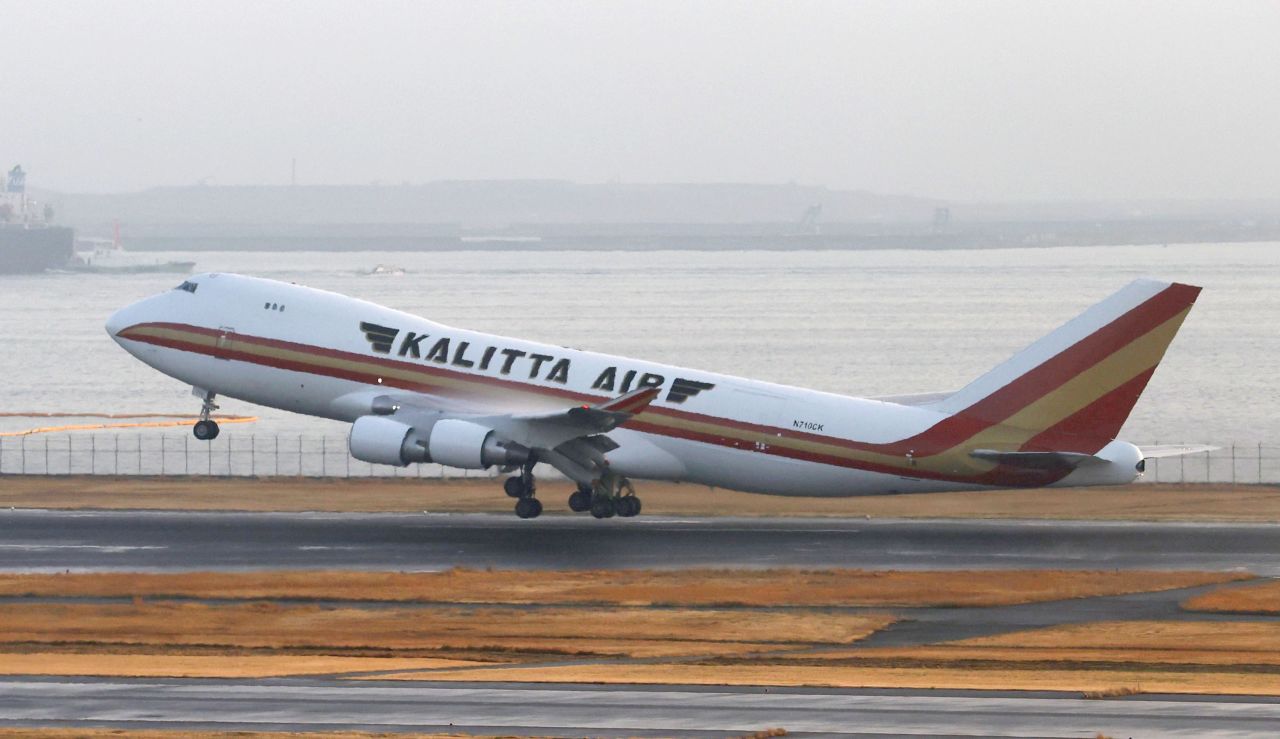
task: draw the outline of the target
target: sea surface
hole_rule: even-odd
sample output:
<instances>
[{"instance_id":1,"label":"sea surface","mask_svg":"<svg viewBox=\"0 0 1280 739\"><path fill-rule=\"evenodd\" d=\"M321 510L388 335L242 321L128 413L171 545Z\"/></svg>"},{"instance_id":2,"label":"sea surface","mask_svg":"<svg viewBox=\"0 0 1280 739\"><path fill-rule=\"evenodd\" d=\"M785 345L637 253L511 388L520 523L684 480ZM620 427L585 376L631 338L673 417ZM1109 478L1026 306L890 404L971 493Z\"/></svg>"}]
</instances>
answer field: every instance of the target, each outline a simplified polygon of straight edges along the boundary
<instances>
[{"instance_id":1,"label":"sea surface","mask_svg":"<svg viewBox=\"0 0 1280 739\"><path fill-rule=\"evenodd\" d=\"M1206 288L1123 431L1136 442L1280 443L1280 243L1251 244L1087 247L967 251L745 251L345 253L187 253L147 257L196 259L196 271L240 272L334 290L457 326L853 395L868 396L955 390L1134 278L1148 275L1200 284ZM102 323L115 308L176 285L184 278L175 274L121 275L50 274L37 276L0 276L0 412L114 413L195 412L199 403L183 385L137 362L107 337ZM342 437L345 426L223 399L223 412L260 416L257 423L224 428L224 435L312 434ZM12 431L57 421L0 416L0 431ZM403 267L404 276L366 274L379 263Z\"/></svg>"}]
</instances>

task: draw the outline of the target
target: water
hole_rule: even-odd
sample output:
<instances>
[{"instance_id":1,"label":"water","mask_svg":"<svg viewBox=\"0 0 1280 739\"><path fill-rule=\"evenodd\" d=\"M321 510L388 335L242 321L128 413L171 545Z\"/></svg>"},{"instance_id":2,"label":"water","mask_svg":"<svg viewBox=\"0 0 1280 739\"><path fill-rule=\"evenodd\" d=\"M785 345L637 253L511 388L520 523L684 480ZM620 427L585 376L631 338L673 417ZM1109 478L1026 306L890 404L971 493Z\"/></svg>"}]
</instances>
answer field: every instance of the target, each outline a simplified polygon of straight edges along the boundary
<instances>
[{"instance_id":1,"label":"water","mask_svg":"<svg viewBox=\"0 0 1280 739\"><path fill-rule=\"evenodd\" d=\"M1149 275L1191 282L1206 288L1123 431L1133 441L1239 443L1280 442L1280 243L956 251L533 252L437 253L194 253L198 271L237 271L334 290L426 316L446 324L862 396L954 390L1136 277ZM180 283L178 275L0 275L0 333L6 345L0 360L0 412L188 412L199 409L188 388L132 359L106 336L102 322L116 307ZM258 423L224 428L224 435L343 435L344 425L224 400L223 412L260 416ZM380 261L405 267L405 277L361 275ZM47 423L0 417L0 431Z\"/></svg>"}]
</instances>

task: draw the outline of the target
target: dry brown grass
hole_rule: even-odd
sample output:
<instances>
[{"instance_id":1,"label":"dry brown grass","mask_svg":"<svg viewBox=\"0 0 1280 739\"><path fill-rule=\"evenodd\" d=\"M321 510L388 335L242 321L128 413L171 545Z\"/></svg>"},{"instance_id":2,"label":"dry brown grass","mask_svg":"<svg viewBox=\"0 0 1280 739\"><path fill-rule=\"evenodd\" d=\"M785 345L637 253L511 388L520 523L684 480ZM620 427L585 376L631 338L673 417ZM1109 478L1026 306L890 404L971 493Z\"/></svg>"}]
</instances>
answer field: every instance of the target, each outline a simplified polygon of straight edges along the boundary
<instances>
[{"instance_id":1,"label":"dry brown grass","mask_svg":"<svg viewBox=\"0 0 1280 739\"><path fill-rule=\"evenodd\" d=\"M1280 622L1268 621L1114 621L1066 625L963 640L947 643L956 646L1058 649L1151 649L1193 652L1209 650L1267 654L1280 652Z\"/></svg>"},{"instance_id":2,"label":"dry brown grass","mask_svg":"<svg viewBox=\"0 0 1280 739\"><path fill-rule=\"evenodd\" d=\"M1137 692L1190 692L1280 695L1280 622L1107 622L1039 629L921 647L895 648L841 648L769 653L736 658L730 656L665 665L567 666L525 665L486 671L486 679L521 681L641 682L983 689L1073 690L1099 697L1116 697ZM475 670L462 669L439 675L441 680L477 679ZM390 679L414 679L407 672Z\"/></svg>"},{"instance_id":3,"label":"dry brown grass","mask_svg":"<svg viewBox=\"0 0 1280 739\"><path fill-rule=\"evenodd\" d=\"M833 570L805 571L783 570L743 571L709 570L651 571L482 571L457 569L438 573L404 573L325 571L151 574L127 573L62 574L0 574L0 595L127 597L183 596L197 598L361 600L528 604L584 604L709 606L724 605L759 607L784 606L988 606L1164 590L1249 579L1250 574L1230 573L1114 571L957 571L953 572Z\"/></svg>"},{"instance_id":4,"label":"dry brown grass","mask_svg":"<svg viewBox=\"0 0 1280 739\"><path fill-rule=\"evenodd\" d=\"M833 649L770 657L778 662L793 664L910 667L942 667L966 665L974 669L1033 669L1071 665L1078 669L1137 669L1193 666L1224 670L1280 672L1280 626L1280 622L1251 622L1113 621L1050 627L915 647L899 648Z\"/></svg>"},{"instance_id":5,"label":"dry brown grass","mask_svg":"<svg viewBox=\"0 0 1280 739\"><path fill-rule=\"evenodd\" d=\"M110 650L121 645L157 647L159 651L189 647L262 650L322 650L327 654L367 653L422 654L445 650L464 653L535 652L583 655L668 656L739 653L791 644L844 644L861 638L893 621L887 616L785 612L754 612L746 619L737 611L699 610L576 609L570 608L523 610L483 608L367 609L276 606L271 604L211 605L172 602L132 604L0 604L0 646L37 650L41 644Z\"/></svg>"},{"instance_id":6,"label":"dry brown grass","mask_svg":"<svg viewBox=\"0 0 1280 739\"><path fill-rule=\"evenodd\" d=\"M969 667L881 667L758 665L636 664L630 665L534 666L499 668L482 671L466 669L432 674L429 679L455 681L576 682L624 684L746 685L881 688L1089 691L1106 691L1118 685L1140 684L1146 693L1280 695L1280 675L1224 671L1183 671L1058 669L1048 666L1032 669L973 669ZM378 679L422 680L422 674L378 675Z\"/></svg>"},{"instance_id":7,"label":"dry brown grass","mask_svg":"<svg viewBox=\"0 0 1280 739\"><path fill-rule=\"evenodd\" d=\"M265 678L287 676L369 673L387 670L436 670L453 667L480 666L486 663L472 661L398 657L351 657L320 655L233 655L132 654L41 652L0 653L0 674L14 675L218 678Z\"/></svg>"},{"instance_id":8,"label":"dry brown grass","mask_svg":"<svg viewBox=\"0 0 1280 739\"><path fill-rule=\"evenodd\" d=\"M1280 614L1280 579L1251 585L1218 589L1186 600L1181 605L1186 610L1247 614L1258 614L1273 615Z\"/></svg>"},{"instance_id":9,"label":"dry brown grass","mask_svg":"<svg viewBox=\"0 0 1280 739\"><path fill-rule=\"evenodd\" d=\"M1087 699L1093 699L1098 700L1132 696L1141 694L1144 692L1140 686L1117 686L1112 688L1092 691L1085 691L1082 696Z\"/></svg>"},{"instance_id":10,"label":"dry brown grass","mask_svg":"<svg viewBox=\"0 0 1280 739\"><path fill-rule=\"evenodd\" d=\"M1280 485L1143 484L1112 488L1012 490L827 499L775 497L745 494L693 485L647 482L638 485L648 514L672 515L825 516L1183 520L1222 521L1280 521ZM0 491L0 506L51 508L80 508L287 511L354 511L510 512L510 504L496 479L442 480L352 478L319 480L295 478L236 479L79 476L57 477L10 476ZM549 512L563 511L570 484L547 481L539 487Z\"/></svg>"}]
</instances>

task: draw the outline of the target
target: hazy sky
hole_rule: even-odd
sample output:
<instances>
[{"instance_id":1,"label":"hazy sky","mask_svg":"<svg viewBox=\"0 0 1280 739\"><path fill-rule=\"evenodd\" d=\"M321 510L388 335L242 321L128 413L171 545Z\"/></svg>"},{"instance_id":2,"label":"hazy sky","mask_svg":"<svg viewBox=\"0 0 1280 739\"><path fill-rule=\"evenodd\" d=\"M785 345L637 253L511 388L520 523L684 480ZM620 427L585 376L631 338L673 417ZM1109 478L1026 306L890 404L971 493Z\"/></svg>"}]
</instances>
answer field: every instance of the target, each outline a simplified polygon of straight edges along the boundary
<instances>
[{"instance_id":1,"label":"hazy sky","mask_svg":"<svg viewBox=\"0 0 1280 739\"><path fill-rule=\"evenodd\" d=\"M635 2L153 2L0 2L0 164L24 163L34 185L61 190L120 191L164 184L260 184L288 182L292 156L302 183L416 182L457 178L557 178L581 181L784 181L965 199L1027 198L1280 197L1280 2Z\"/></svg>"}]
</instances>

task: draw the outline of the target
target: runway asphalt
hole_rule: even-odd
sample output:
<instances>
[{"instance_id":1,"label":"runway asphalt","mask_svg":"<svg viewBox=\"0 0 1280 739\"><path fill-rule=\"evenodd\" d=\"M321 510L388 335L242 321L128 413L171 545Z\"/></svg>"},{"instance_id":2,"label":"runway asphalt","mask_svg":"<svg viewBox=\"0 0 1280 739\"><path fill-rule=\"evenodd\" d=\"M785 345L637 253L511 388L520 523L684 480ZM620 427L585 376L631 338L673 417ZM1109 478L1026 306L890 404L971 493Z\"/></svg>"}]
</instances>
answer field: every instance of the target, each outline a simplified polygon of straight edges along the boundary
<instances>
[{"instance_id":1,"label":"runway asphalt","mask_svg":"<svg viewBox=\"0 0 1280 739\"><path fill-rule=\"evenodd\" d=\"M1092 737L1100 733L1120 737L1273 737L1280 722L1280 702L1264 699L1237 700L1191 696L1149 696L1116 700L1085 700L1069 694L914 691L610 686L343 682L331 680L238 680L18 679L0 679L0 724L235 730L292 730L449 731L486 734L628 736L737 736L771 727L785 728L790 736L911 736Z\"/></svg>"},{"instance_id":2,"label":"runway asphalt","mask_svg":"<svg viewBox=\"0 0 1280 739\"><path fill-rule=\"evenodd\" d=\"M725 518L682 519L651 517L599 521L588 517L544 517L528 521L505 515L211 513L199 512L18 510L0 511L0 571L179 570L305 568L437 570L455 566L540 569L730 567L836 567L894 569L1018 568L1248 570L1260 575L1280 576L1280 525L1026 521L961 521Z\"/></svg>"}]
</instances>

